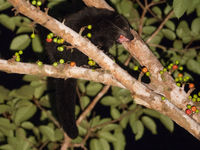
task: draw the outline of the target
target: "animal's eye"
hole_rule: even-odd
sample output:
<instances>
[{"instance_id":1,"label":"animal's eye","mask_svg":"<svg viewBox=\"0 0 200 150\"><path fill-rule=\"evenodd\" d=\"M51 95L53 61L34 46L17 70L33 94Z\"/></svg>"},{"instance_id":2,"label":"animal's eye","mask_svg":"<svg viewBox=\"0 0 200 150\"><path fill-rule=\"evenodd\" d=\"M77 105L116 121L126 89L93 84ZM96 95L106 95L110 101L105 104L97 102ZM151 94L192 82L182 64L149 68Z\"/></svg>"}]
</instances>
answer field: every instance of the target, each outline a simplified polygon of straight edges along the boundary
<instances>
[{"instance_id":1,"label":"animal's eye","mask_svg":"<svg viewBox=\"0 0 200 150\"><path fill-rule=\"evenodd\" d=\"M128 30L128 27L123 27L123 30Z\"/></svg>"}]
</instances>

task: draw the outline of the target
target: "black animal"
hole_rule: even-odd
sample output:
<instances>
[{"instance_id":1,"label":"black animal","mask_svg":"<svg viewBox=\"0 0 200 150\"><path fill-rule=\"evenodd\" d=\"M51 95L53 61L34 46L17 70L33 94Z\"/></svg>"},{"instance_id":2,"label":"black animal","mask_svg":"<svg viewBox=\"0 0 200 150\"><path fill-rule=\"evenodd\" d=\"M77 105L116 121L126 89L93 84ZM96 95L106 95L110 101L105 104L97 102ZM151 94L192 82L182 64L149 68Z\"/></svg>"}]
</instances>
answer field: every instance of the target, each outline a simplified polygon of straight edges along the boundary
<instances>
[{"instance_id":1,"label":"black animal","mask_svg":"<svg viewBox=\"0 0 200 150\"><path fill-rule=\"evenodd\" d=\"M82 27L86 26L91 25L92 29L85 29L82 34L83 36L90 32L92 36L88 39L90 39L92 43L105 52L108 52L109 48L116 42L122 42L131 40L134 38L130 32L130 27L126 19L121 15L115 12L104 9L99 9L91 7L82 10L65 18L65 25L69 27L77 32L79 32ZM56 85L56 105L57 113L59 121L62 126L64 130L68 135L69 137L74 138L78 136L78 132L75 120L75 111L76 89L76 79L70 79L65 80L63 79L55 79ZM57 62L61 59L65 59L65 62L72 61L76 62L77 66L87 65L88 57L79 51L80 50L74 49L73 51L69 50L65 50L61 52L57 50L58 45L52 42L46 44L46 49L52 63Z\"/></svg>"}]
</instances>

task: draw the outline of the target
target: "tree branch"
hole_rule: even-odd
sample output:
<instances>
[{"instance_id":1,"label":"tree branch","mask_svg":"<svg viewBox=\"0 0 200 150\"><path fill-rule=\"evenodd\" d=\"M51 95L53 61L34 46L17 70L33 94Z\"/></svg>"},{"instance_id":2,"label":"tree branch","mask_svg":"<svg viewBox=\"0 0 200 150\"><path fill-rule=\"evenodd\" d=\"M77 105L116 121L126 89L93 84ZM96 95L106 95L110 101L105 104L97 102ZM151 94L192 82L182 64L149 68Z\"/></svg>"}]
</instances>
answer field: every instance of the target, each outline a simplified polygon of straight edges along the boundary
<instances>
[{"instance_id":1,"label":"tree branch","mask_svg":"<svg viewBox=\"0 0 200 150\"><path fill-rule=\"evenodd\" d=\"M46 65L38 66L37 64L25 63L12 61L8 60L9 61L0 59L0 70L9 73L28 74L30 75L45 76L57 78L65 78L63 79L70 78L75 78L79 79L90 80L96 82L100 82L104 84L121 87L122 88L126 88L120 83L110 74L109 73L102 70L97 69L94 71L95 70L79 67L72 67L69 65L62 65L55 67L51 65Z\"/></svg>"}]
</instances>

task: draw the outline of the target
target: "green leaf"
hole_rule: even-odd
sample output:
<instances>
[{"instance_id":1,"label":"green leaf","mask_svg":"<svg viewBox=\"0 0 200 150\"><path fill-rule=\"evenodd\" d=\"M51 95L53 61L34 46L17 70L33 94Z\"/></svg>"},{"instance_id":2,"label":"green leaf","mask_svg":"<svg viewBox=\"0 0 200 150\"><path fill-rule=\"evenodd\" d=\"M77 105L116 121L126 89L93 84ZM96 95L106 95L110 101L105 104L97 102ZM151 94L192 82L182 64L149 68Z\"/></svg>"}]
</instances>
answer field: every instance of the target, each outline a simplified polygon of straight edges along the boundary
<instances>
[{"instance_id":1,"label":"green leaf","mask_svg":"<svg viewBox=\"0 0 200 150\"><path fill-rule=\"evenodd\" d=\"M28 26L21 26L17 29L16 34L25 33L30 33L34 30L30 27Z\"/></svg>"},{"instance_id":2,"label":"green leaf","mask_svg":"<svg viewBox=\"0 0 200 150\"><path fill-rule=\"evenodd\" d=\"M120 122L120 124L124 130L126 128L129 121L129 116L127 115L124 117L123 118ZM124 115L124 112L123 113Z\"/></svg>"},{"instance_id":3,"label":"green leaf","mask_svg":"<svg viewBox=\"0 0 200 150\"><path fill-rule=\"evenodd\" d=\"M31 20L29 18L21 16L17 15L19 16L16 16L12 17L13 20L17 26L22 27L22 26L25 27L30 27L32 29L30 26L31 22Z\"/></svg>"},{"instance_id":4,"label":"green leaf","mask_svg":"<svg viewBox=\"0 0 200 150\"><path fill-rule=\"evenodd\" d=\"M8 95L10 91L2 86L0 86L0 101L7 100L8 99Z\"/></svg>"},{"instance_id":5,"label":"green leaf","mask_svg":"<svg viewBox=\"0 0 200 150\"><path fill-rule=\"evenodd\" d=\"M75 107L75 116L78 116L80 112L80 108L77 104Z\"/></svg>"},{"instance_id":6,"label":"green leaf","mask_svg":"<svg viewBox=\"0 0 200 150\"><path fill-rule=\"evenodd\" d=\"M15 136L18 138L24 138L25 140L26 136L26 132L23 128L19 127L16 129Z\"/></svg>"},{"instance_id":7,"label":"green leaf","mask_svg":"<svg viewBox=\"0 0 200 150\"><path fill-rule=\"evenodd\" d=\"M99 123L100 124L110 121L111 121L111 118L104 118L100 120Z\"/></svg>"},{"instance_id":8,"label":"green leaf","mask_svg":"<svg viewBox=\"0 0 200 150\"><path fill-rule=\"evenodd\" d=\"M43 95L44 91L48 88L46 87L47 85L46 84L42 84L42 85L36 88L35 89L34 94L35 98L39 98Z\"/></svg>"},{"instance_id":9,"label":"green leaf","mask_svg":"<svg viewBox=\"0 0 200 150\"><path fill-rule=\"evenodd\" d=\"M117 59L122 63L124 63L127 59L129 55L128 54L127 52L126 54L124 54L120 55Z\"/></svg>"},{"instance_id":10,"label":"green leaf","mask_svg":"<svg viewBox=\"0 0 200 150\"><path fill-rule=\"evenodd\" d=\"M160 113L154 110L146 108L147 109L143 109L143 113L152 117L159 119L160 117Z\"/></svg>"},{"instance_id":11,"label":"green leaf","mask_svg":"<svg viewBox=\"0 0 200 150\"><path fill-rule=\"evenodd\" d=\"M3 104L1 105L0 103L0 114L7 112L9 112L11 109L11 107L7 105Z\"/></svg>"},{"instance_id":12,"label":"green leaf","mask_svg":"<svg viewBox=\"0 0 200 150\"><path fill-rule=\"evenodd\" d=\"M41 106L43 106L49 108L51 107L51 104L49 99L49 95L43 95L45 96L41 97L39 102Z\"/></svg>"},{"instance_id":13,"label":"green leaf","mask_svg":"<svg viewBox=\"0 0 200 150\"><path fill-rule=\"evenodd\" d=\"M190 35L188 36L186 36L182 38L184 44L185 44L189 43L192 39L192 36Z\"/></svg>"},{"instance_id":14,"label":"green leaf","mask_svg":"<svg viewBox=\"0 0 200 150\"><path fill-rule=\"evenodd\" d=\"M190 5L187 6L187 15L191 14L195 9L196 7L200 2L199 0L190 0Z\"/></svg>"},{"instance_id":15,"label":"green leaf","mask_svg":"<svg viewBox=\"0 0 200 150\"><path fill-rule=\"evenodd\" d=\"M82 93L85 93L86 91L86 87L85 86L86 80L81 80L79 79L77 83L79 88Z\"/></svg>"},{"instance_id":16,"label":"green leaf","mask_svg":"<svg viewBox=\"0 0 200 150\"><path fill-rule=\"evenodd\" d=\"M81 143L83 140L83 138L79 136L78 137L72 140L71 143L73 144L77 143Z\"/></svg>"},{"instance_id":17,"label":"green leaf","mask_svg":"<svg viewBox=\"0 0 200 150\"><path fill-rule=\"evenodd\" d=\"M183 44L181 40L175 40L173 44L173 47L180 50L181 49L183 49Z\"/></svg>"},{"instance_id":18,"label":"green leaf","mask_svg":"<svg viewBox=\"0 0 200 150\"><path fill-rule=\"evenodd\" d=\"M198 17L200 17L200 4L198 4L196 8L196 12Z\"/></svg>"},{"instance_id":19,"label":"green leaf","mask_svg":"<svg viewBox=\"0 0 200 150\"><path fill-rule=\"evenodd\" d=\"M173 0L173 6L174 12L177 18L179 18L184 14L187 9L187 8L190 4L190 1L186 0Z\"/></svg>"},{"instance_id":20,"label":"green leaf","mask_svg":"<svg viewBox=\"0 0 200 150\"><path fill-rule=\"evenodd\" d=\"M39 129L43 136L44 136L50 140L51 141L55 141L55 132L54 131L51 127L42 125L42 126L39 127Z\"/></svg>"},{"instance_id":21,"label":"green leaf","mask_svg":"<svg viewBox=\"0 0 200 150\"><path fill-rule=\"evenodd\" d=\"M190 30L188 24L185 20L184 20L180 22L176 30L176 34L177 34L179 38L183 39L185 37L189 37L190 35Z\"/></svg>"},{"instance_id":22,"label":"green leaf","mask_svg":"<svg viewBox=\"0 0 200 150\"><path fill-rule=\"evenodd\" d=\"M164 10L164 14L167 15L172 9L172 7L171 6L167 4Z\"/></svg>"},{"instance_id":23,"label":"green leaf","mask_svg":"<svg viewBox=\"0 0 200 150\"><path fill-rule=\"evenodd\" d=\"M110 0L111 2L115 4L121 1L119 0Z\"/></svg>"},{"instance_id":24,"label":"green leaf","mask_svg":"<svg viewBox=\"0 0 200 150\"><path fill-rule=\"evenodd\" d=\"M102 89L103 85L99 83L91 82L87 85L86 90L86 92L88 96L93 96L97 95L98 92Z\"/></svg>"},{"instance_id":25,"label":"green leaf","mask_svg":"<svg viewBox=\"0 0 200 150\"><path fill-rule=\"evenodd\" d=\"M159 44L161 41L163 37L163 36L162 32L160 32L148 43L155 44Z\"/></svg>"},{"instance_id":26,"label":"green leaf","mask_svg":"<svg viewBox=\"0 0 200 150\"><path fill-rule=\"evenodd\" d=\"M156 29L156 27L154 26L144 26L143 31L144 34L151 35Z\"/></svg>"},{"instance_id":27,"label":"green leaf","mask_svg":"<svg viewBox=\"0 0 200 150\"><path fill-rule=\"evenodd\" d=\"M1 145L0 148L0 150L13 150L12 146L8 144L4 144L6 145Z\"/></svg>"},{"instance_id":28,"label":"green leaf","mask_svg":"<svg viewBox=\"0 0 200 150\"><path fill-rule=\"evenodd\" d=\"M89 146L91 150L102 150L103 149L101 144L100 141L99 141L96 139L91 139L90 142Z\"/></svg>"},{"instance_id":29,"label":"green leaf","mask_svg":"<svg viewBox=\"0 0 200 150\"><path fill-rule=\"evenodd\" d=\"M5 118L0 118L0 132L1 132L8 137L10 137L14 135L13 130L16 128L14 124L13 123L9 123L11 122L7 119Z\"/></svg>"},{"instance_id":30,"label":"green leaf","mask_svg":"<svg viewBox=\"0 0 200 150\"><path fill-rule=\"evenodd\" d=\"M141 121L139 120L136 121L130 124L132 130L135 135L135 140L137 140L141 139L144 133L144 127Z\"/></svg>"},{"instance_id":31,"label":"green leaf","mask_svg":"<svg viewBox=\"0 0 200 150\"><path fill-rule=\"evenodd\" d=\"M158 22L158 19L154 18L148 18L145 23L146 26L148 26Z\"/></svg>"},{"instance_id":32,"label":"green leaf","mask_svg":"<svg viewBox=\"0 0 200 150\"><path fill-rule=\"evenodd\" d=\"M88 105L90 102L90 98L87 96L81 96L80 101L82 109L85 109Z\"/></svg>"},{"instance_id":33,"label":"green leaf","mask_svg":"<svg viewBox=\"0 0 200 150\"><path fill-rule=\"evenodd\" d=\"M127 89L119 88L112 88L112 93L113 95L119 102L120 103L126 104L130 102L131 100L132 102L132 98L130 93Z\"/></svg>"},{"instance_id":34,"label":"green leaf","mask_svg":"<svg viewBox=\"0 0 200 150\"><path fill-rule=\"evenodd\" d=\"M123 0L122 2L121 0L120 6L121 10L120 8L122 14L127 17L131 16L130 15L131 10L133 6L133 3L132 2L127 0Z\"/></svg>"},{"instance_id":35,"label":"green leaf","mask_svg":"<svg viewBox=\"0 0 200 150\"><path fill-rule=\"evenodd\" d=\"M55 0L57 1L54 0L52 1L50 1L47 6L48 8L52 8L56 5L60 5L58 4L61 3L66 0Z\"/></svg>"},{"instance_id":36,"label":"green leaf","mask_svg":"<svg viewBox=\"0 0 200 150\"><path fill-rule=\"evenodd\" d=\"M176 34L172 31L168 29L162 29L162 32L167 39L171 40L175 40L176 36Z\"/></svg>"},{"instance_id":37,"label":"green leaf","mask_svg":"<svg viewBox=\"0 0 200 150\"><path fill-rule=\"evenodd\" d=\"M195 34L196 36L199 35L200 31L200 18L197 18L193 20L191 25L191 29L194 35Z\"/></svg>"},{"instance_id":38,"label":"green leaf","mask_svg":"<svg viewBox=\"0 0 200 150\"><path fill-rule=\"evenodd\" d=\"M173 31L175 30L175 26L174 22L173 22L170 20L169 20L165 23L166 24L164 25Z\"/></svg>"},{"instance_id":39,"label":"green leaf","mask_svg":"<svg viewBox=\"0 0 200 150\"><path fill-rule=\"evenodd\" d=\"M155 122L154 122L152 118L151 120L151 118L147 116L143 116L142 119L141 119L145 127L151 131L153 135L154 134L157 134L157 131Z\"/></svg>"},{"instance_id":40,"label":"green leaf","mask_svg":"<svg viewBox=\"0 0 200 150\"><path fill-rule=\"evenodd\" d=\"M129 121L129 123L131 127L134 134L138 133L137 132L137 128L135 124L137 121L138 120L136 116L136 113L132 113L130 116Z\"/></svg>"},{"instance_id":41,"label":"green leaf","mask_svg":"<svg viewBox=\"0 0 200 150\"><path fill-rule=\"evenodd\" d=\"M100 118L100 116L97 116L95 117L90 120L90 124L92 128L93 127L99 124Z\"/></svg>"},{"instance_id":42,"label":"green leaf","mask_svg":"<svg viewBox=\"0 0 200 150\"><path fill-rule=\"evenodd\" d=\"M12 41L10 45L10 49L13 50L22 50L28 47L31 41L30 37L26 34L22 34L24 35L19 35L15 37Z\"/></svg>"},{"instance_id":43,"label":"green leaf","mask_svg":"<svg viewBox=\"0 0 200 150\"><path fill-rule=\"evenodd\" d=\"M117 139L117 142L112 142L113 146L114 146L114 150L124 150L126 145L126 142L124 134L121 132L115 132L114 134Z\"/></svg>"},{"instance_id":44,"label":"green leaf","mask_svg":"<svg viewBox=\"0 0 200 150\"><path fill-rule=\"evenodd\" d=\"M101 104L106 105L104 106L109 106L118 104L119 102L117 99L112 96L107 96L103 97L103 99L101 100Z\"/></svg>"},{"instance_id":45,"label":"green leaf","mask_svg":"<svg viewBox=\"0 0 200 150\"><path fill-rule=\"evenodd\" d=\"M175 131L174 130L174 124L172 120L168 117L164 115L161 114L160 116L160 120L162 123L166 128L167 129L171 132Z\"/></svg>"},{"instance_id":46,"label":"green leaf","mask_svg":"<svg viewBox=\"0 0 200 150\"><path fill-rule=\"evenodd\" d=\"M38 128L34 127L32 131L33 131L34 135L39 139L40 139L40 132Z\"/></svg>"},{"instance_id":47,"label":"green leaf","mask_svg":"<svg viewBox=\"0 0 200 150\"><path fill-rule=\"evenodd\" d=\"M29 119L36 113L37 107L30 102L28 101L23 101L25 102L21 103L19 107L16 111L14 117L14 122L18 125L22 122L27 120Z\"/></svg>"},{"instance_id":48,"label":"green leaf","mask_svg":"<svg viewBox=\"0 0 200 150\"><path fill-rule=\"evenodd\" d=\"M62 140L64 136L63 132L59 129L57 128L55 131L55 140L57 141L61 141Z\"/></svg>"},{"instance_id":49,"label":"green leaf","mask_svg":"<svg viewBox=\"0 0 200 150\"><path fill-rule=\"evenodd\" d=\"M119 110L114 107L111 107L110 112L111 115L113 119L118 119L120 117L120 113Z\"/></svg>"},{"instance_id":50,"label":"green leaf","mask_svg":"<svg viewBox=\"0 0 200 150\"><path fill-rule=\"evenodd\" d=\"M4 14L0 14L0 23L7 28L13 31L15 28L15 24L12 18Z\"/></svg>"},{"instance_id":51,"label":"green leaf","mask_svg":"<svg viewBox=\"0 0 200 150\"><path fill-rule=\"evenodd\" d=\"M34 52L41 53L43 51L43 47L40 39L38 35L35 35L35 38L32 39L32 47Z\"/></svg>"},{"instance_id":52,"label":"green leaf","mask_svg":"<svg viewBox=\"0 0 200 150\"><path fill-rule=\"evenodd\" d=\"M35 87L35 88L40 86L44 84L45 84L45 82L41 80L36 80L38 81L31 81L30 85L33 87Z\"/></svg>"},{"instance_id":53,"label":"green leaf","mask_svg":"<svg viewBox=\"0 0 200 150\"><path fill-rule=\"evenodd\" d=\"M99 139L100 143L101 147L102 145L102 150L110 150L110 146L107 140L106 140L102 138Z\"/></svg>"},{"instance_id":54,"label":"green leaf","mask_svg":"<svg viewBox=\"0 0 200 150\"><path fill-rule=\"evenodd\" d=\"M152 8L152 11L160 18L162 18L162 12L160 8L156 6Z\"/></svg>"},{"instance_id":55,"label":"green leaf","mask_svg":"<svg viewBox=\"0 0 200 150\"><path fill-rule=\"evenodd\" d=\"M24 122L20 125L25 129L31 130L35 127L34 126L31 122L27 121Z\"/></svg>"},{"instance_id":56,"label":"green leaf","mask_svg":"<svg viewBox=\"0 0 200 150\"><path fill-rule=\"evenodd\" d=\"M24 75L23 78L23 80L28 82L40 80L41 78L41 77L33 75Z\"/></svg>"},{"instance_id":57,"label":"green leaf","mask_svg":"<svg viewBox=\"0 0 200 150\"><path fill-rule=\"evenodd\" d=\"M33 96L34 92L34 88L28 85L25 85L20 88L11 92L10 95L11 96L23 99L31 99Z\"/></svg>"},{"instance_id":58,"label":"green leaf","mask_svg":"<svg viewBox=\"0 0 200 150\"><path fill-rule=\"evenodd\" d=\"M197 56L197 52L196 49L191 49L193 48L189 49L188 49L185 54L184 56L189 58L193 58Z\"/></svg>"},{"instance_id":59,"label":"green leaf","mask_svg":"<svg viewBox=\"0 0 200 150\"><path fill-rule=\"evenodd\" d=\"M78 127L79 135L82 136L86 135L87 133L87 129L86 129L83 127L79 125Z\"/></svg>"},{"instance_id":60,"label":"green leaf","mask_svg":"<svg viewBox=\"0 0 200 150\"><path fill-rule=\"evenodd\" d=\"M102 138L110 142L116 142L117 141L117 137L116 137L112 134L109 132L103 131L99 131L98 133L98 137L101 138Z\"/></svg>"},{"instance_id":61,"label":"green leaf","mask_svg":"<svg viewBox=\"0 0 200 150\"><path fill-rule=\"evenodd\" d=\"M119 125L117 124L109 124L105 126L102 128L102 131L111 131L119 127Z\"/></svg>"},{"instance_id":62,"label":"green leaf","mask_svg":"<svg viewBox=\"0 0 200 150\"><path fill-rule=\"evenodd\" d=\"M4 0L1 0L0 3L0 11L6 10L7 9L11 7L12 5L8 2Z\"/></svg>"},{"instance_id":63,"label":"green leaf","mask_svg":"<svg viewBox=\"0 0 200 150\"><path fill-rule=\"evenodd\" d=\"M26 140L25 141L23 137L19 138L21 137L9 137L8 140L8 144L11 145L14 150L30 150L31 146L31 143Z\"/></svg>"},{"instance_id":64,"label":"green leaf","mask_svg":"<svg viewBox=\"0 0 200 150\"><path fill-rule=\"evenodd\" d=\"M195 73L200 74L200 63L196 61L193 59L189 59L186 64L187 69Z\"/></svg>"}]
</instances>

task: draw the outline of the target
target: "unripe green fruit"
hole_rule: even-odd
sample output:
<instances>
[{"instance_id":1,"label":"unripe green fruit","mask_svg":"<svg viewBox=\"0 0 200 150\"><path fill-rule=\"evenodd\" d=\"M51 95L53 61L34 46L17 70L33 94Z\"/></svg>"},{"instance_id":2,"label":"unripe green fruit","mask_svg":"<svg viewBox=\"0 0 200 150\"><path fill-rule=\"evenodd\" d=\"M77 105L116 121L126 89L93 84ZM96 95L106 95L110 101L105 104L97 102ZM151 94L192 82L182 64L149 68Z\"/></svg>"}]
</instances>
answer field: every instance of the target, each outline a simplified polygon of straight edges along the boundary
<instances>
[{"instance_id":1,"label":"unripe green fruit","mask_svg":"<svg viewBox=\"0 0 200 150\"><path fill-rule=\"evenodd\" d=\"M58 39L57 38L53 38L53 42L56 43L57 43Z\"/></svg>"},{"instance_id":2,"label":"unripe green fruit","mask_svg":"<svg viewBox=\"0 0 200 150\"><path fill-rule=\"evenodd\" d=\"M59 46L58 48L57 46L57 50L61 52L64 51L64 47L63 46Z\"/></svg>"},{"instance_id":3,"label":"unripe green fruit","mask_svg":"<svg viewBox=\"0 0 200 150\"><path fill-rule=\"evenodd\" d=\"M44 64L40 61L37 62L38 66L42 66Z\"/></svg>"},{"instance_id":4,"label":"unripe green fruit","mask_svg":"<svg viewBox=\"0 0 200 150\"><path fill-rule=\"evenodd\" d=\"M92 29L92 25L88 25L87 27L90 31Z\"/></svg>"},{"instance_id":5,"label":"unripe green fruit","mask_svg":"<svg viewBox=\"0 0 200 150\"><path fill-rule=\"evenodd\" d=\"M19 54L22 55L23 53L22 49L21 51L20 49Z\"/></svg>"},{"instance_id":6,"label":"unripe green fruit","mask_svg":"<svg viewBox=\"0 0 200 150\"><path fill-rule=\"evenodd\" d=\"M58 64L57 62L54 62L53 65L54 66L56 67Z\"/></svg>"},{"instance_id":7,"label":"unripe green fruit","mask_svg":"<svg viewBox=\"0 0 200 150\"><path fill-rule=\"evenodd\" d=\"M16 60L18 63L20 61L20 57L16 57L15 61Z\"/></svg>"},{"instance_id":8,"label":"unripe green fruit","mask_svg":"<svg viewBox=\"0 0 200 150\"><path fill-rule=\"evenodd\" d=\"M163 96L160 98L163 100L167 99Z\"/></svg>"},{"instance_id":9,"label":"unripe green fruit","mask_svg":"<svg viewBox=\"0 0 200 150\"><path fill-rule=\"evenodd\" d=\"M37 1L36 3L36 0L33 0L32 3L32 5L36 5Z\"/></svg>"},{"instance_id":10,"label":"unripe green fruit","mask_svg":"<svg viewBox=\"0 0 200 150\"><path fill-rule=\"evenodd\" d=\"M60 59L59 61L61 65L62 64L64 63L64 59Z\"/></svg>"},{"instance_id":11,"label":"unripe green fruit","mask_svg":"<svg viewBox=\"0 0 200 150\"><path fill-rule=\"evenodd\" d=\"M42 2L41 1L37 1L37 6L41 6L42 4Z\"/></svg>"},{"instance_id":12,"label":"unripe green fruit","mask_svg":"<svg viewBox=\"0 0 200 150\"><path fill-rule=\"evenodd\" d=\"M140 68L138 66L134 66L133 69L135 71L136 71Z\"/></svg>"},{"instance_id":13,"label":"unripe green fruit","mask_svg":"<svg viewBox=\"0 0 200 150\"><path fill-rule=\"evenodd\" d=\"M189 109L191 109L191 105L189 104L188 103L186 107Z\"/></svg>"},{"instance_id":14,"label":"unripe green fruit","mask_svg":"<svg viewBox=\"0 0 200 150\"><path fill-rule=\"evenodd\" d=\"M35 38L35 34L33 32L31 35L32 40L33 39Z\"/></svg>"},{"instance_id":15,"label":"unripe green fruit","mask_svg":"<svg viewBox=\"0 0 200 150\"><path fill-rule=\"evenodd\" d=\"M150 76L150 72L146 72L146 74L145 72L146 76L150 77L148 76Z\"/></svg>"},{"instance_id":16,"label":"unripe green fruit","mask_svg":"<svg viewBox=\"0 0 200 150\"><path fill-rule=\"evenodd\" d=\"M92 34L91 33L87 33L87 37L90 38L92 37Z\"/></svg>"}]
</instances>

